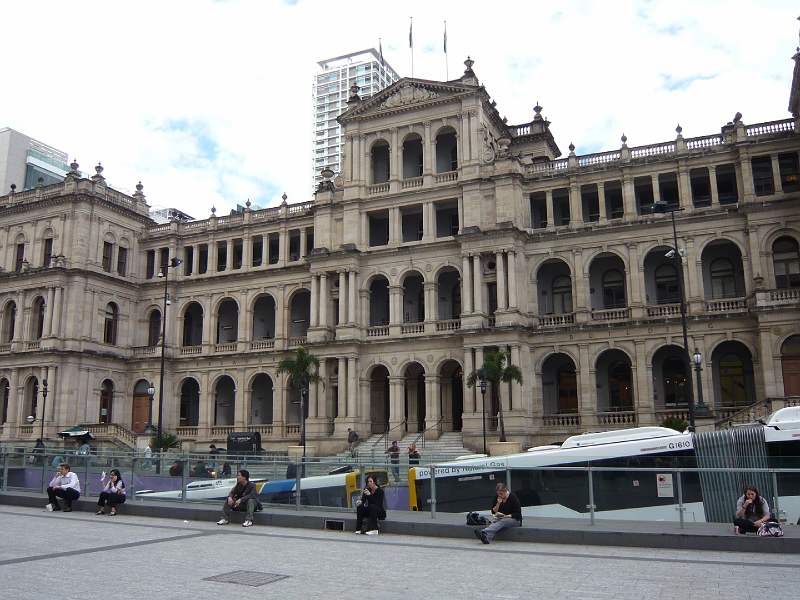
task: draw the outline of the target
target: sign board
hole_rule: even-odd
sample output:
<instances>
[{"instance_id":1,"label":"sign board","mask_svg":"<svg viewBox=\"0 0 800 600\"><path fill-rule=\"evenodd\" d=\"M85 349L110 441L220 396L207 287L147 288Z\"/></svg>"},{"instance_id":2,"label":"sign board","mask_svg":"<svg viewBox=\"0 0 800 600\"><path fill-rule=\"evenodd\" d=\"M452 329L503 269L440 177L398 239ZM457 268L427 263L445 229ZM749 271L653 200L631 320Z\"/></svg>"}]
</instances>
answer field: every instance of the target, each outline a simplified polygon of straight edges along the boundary
<instances>
[{"instance_id":1,"label":"sign board","mask_svg":"<svg viewBox=\"0 0 800 600\"><path fill-rule=\"evenodd\" d=\"M673 478L672 474L657 474L657 489L659 498L673 498L674 496Z\"/></svg>"}]
</instances>

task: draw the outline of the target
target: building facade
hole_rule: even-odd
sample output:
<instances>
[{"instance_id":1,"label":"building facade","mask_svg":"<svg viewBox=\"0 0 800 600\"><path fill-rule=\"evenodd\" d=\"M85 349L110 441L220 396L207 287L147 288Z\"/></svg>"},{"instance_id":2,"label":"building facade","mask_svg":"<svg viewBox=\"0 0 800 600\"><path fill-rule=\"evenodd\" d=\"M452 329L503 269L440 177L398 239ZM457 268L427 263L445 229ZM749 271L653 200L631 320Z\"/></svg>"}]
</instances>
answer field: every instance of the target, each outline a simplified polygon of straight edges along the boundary
<instances>
[{"instance_id":1,"label":"building facade","mask_svg":"<svg viewBox=\"0 0 800 600\"><path fill-rule=\"evenodd\" d=\"M67 153L61 151L10 128L0 128L0 189L4 193L8 192L12 184L20 191L34 188L42 177L42 184L47 185L62 181L69 170Z\"/></svg>"},{"instance_id":2,"label":"building facade","mask_svg":"<svg viewBox=\"0 0 800 600\"><path fill-rule=\"evenodd\" d=\"M398 80L399 76L375 48L318 61L319 71L314 76L312 87L312 106L311 189L312 193L322 180L321 171L326 166L338 174L341 169L344 141L341 128L337 118L346 109L352 86L358 86L358 93L364 97L373 95Z\"/></svg>"},{"instance_id":3,"label":"building facade","mask_svg":"<svg viewBox=\"0 0 800 600\"><path fill-rule=\"evenodd\" d=\"M223 440L233 431L259 431L265 448L280 449L297 442L301 419L298 392L276 370L278 361L303 346L320 359L320 381L309 389L306 423L309 443L321 450L342 449L349 426L366 435L394 431L436 436L459 431L466 445L479 448L484 425L494 438L501 405L508 438L527 446L557 440L576 433L655 424L670 416L688 417L680 306L679 259L685 274L689 349L703 354L701 379L709 424L765 402L795 402L800 394L800 191L797 76L790 97L793 118L747 125L739 115L714 134L659 143L607 152L563 157L539 105L531 123L511 126L502 119L468 61L463 77L447 82L403 79L364 99L354 89L340 118L345 147L339 175L326 170L311 201L196 221L155 224L149 217L142 186L131 197L108 188L99 165L93 178L80 177L75 164L62 182L0 197L0 397L3 401L2 440L31 440L77 424L135 446L150 417L149 383L159 389L162 342L165 355L163 428L180 436L188 448ZM490 385L485 394L464 384L488 354L503 349L523 372L524 384ZM655 200L675 209L676 253L670 215L651 214ZM46 402L39 391L46 378L49 392Z\"/></svg>"}]
</instances>

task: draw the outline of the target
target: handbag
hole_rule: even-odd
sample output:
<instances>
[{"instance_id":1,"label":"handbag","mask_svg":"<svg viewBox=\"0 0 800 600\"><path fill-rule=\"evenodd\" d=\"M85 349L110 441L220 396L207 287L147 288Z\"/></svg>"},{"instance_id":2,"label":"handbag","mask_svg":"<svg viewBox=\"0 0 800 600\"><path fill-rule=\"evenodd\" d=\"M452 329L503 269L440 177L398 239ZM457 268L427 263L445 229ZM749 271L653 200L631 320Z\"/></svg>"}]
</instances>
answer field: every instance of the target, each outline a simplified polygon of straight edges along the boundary
<instances>
[{"instance_id":1,"label":"handbag","mask_svg":"<svg viewBox=\"0 0 800 600\"><path fill-rule=\"evenodd\" d=\"M785 536L779 523L774 521L763 521L756 535L764 537L780 537Z\"/></svg>"}]
</instances>

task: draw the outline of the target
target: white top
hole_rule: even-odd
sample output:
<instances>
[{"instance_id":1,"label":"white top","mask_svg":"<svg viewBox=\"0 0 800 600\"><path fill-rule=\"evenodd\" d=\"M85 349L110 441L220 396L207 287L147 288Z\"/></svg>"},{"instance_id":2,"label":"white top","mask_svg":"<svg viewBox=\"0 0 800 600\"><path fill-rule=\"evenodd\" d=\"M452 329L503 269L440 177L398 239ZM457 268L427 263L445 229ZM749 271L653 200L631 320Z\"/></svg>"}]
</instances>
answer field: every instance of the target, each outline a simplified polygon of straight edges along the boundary
<instances>
[{"instance_id":1,"label":"white top","mask_svg":"<svg viewBox=\"0 0 800 600\"><path fill-rule=\"evenodd\" d=\"M70 488L74 489L79 493L81 492L79 480L76 474L69 470L65 475L56 475L49 484L50 487L60 486L65 489Z\"/></svg>"}]
</instances>

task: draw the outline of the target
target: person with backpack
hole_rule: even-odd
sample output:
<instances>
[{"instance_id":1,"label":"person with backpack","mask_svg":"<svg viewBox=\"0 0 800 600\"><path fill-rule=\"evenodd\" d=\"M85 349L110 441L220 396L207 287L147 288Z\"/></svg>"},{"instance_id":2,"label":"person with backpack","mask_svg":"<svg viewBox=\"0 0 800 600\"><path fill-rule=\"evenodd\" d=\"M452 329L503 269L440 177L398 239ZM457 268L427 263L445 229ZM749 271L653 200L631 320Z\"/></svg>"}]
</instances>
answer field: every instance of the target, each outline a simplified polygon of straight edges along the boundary
<instances>
[{"instance_id":1,"label":"person with backpack","mask_svg":"<svg viewBox=\"0 0 800 600\"><path fill-rule=\"evenodd\" d=\"M504 483L498 483L495 488L497 494L496 501L492 508L492 512L494 516L492 523L487 527L481 530L477 529L474 530L476 536L481 540L483 544L489 544L498 531L508 527L519 527L522 523L522 515L520 502L514 494L510 492Z\"/></svg>"},{"instance_id":2,"label":"person with backpack","mask_svg":"<svg viewBox=\"0 0 800 600\"><path fill-rule=\"evenodd\" d=\"M356 458L356 450L359 443L359 434L351 428L348 428L348 439L347 437L348 444L348 448L350 452L352 458Z\"/></svg>"},{"instance_id":3,"label":"person with backpack","mask_svg":"<svg viewBox=\"0 0 800 600\"><path fill-rule=\"evenodd\" d=\"M743 496L738 499L735 516L733 522L735 534L757 533L763 522L769 520L770 514L770 510L767 502L753 485L748 485Z\"/></svg>"}]
</instances>

